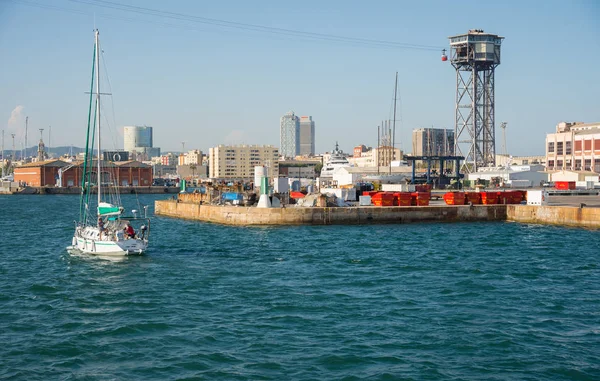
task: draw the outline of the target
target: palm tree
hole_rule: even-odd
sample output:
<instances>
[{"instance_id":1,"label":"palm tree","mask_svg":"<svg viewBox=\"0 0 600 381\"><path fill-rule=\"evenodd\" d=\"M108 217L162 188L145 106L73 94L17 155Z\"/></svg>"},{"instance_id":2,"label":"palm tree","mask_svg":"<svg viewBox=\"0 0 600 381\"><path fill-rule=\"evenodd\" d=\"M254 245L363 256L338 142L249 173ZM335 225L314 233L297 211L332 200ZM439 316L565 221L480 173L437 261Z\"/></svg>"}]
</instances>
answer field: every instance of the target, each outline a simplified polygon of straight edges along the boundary
<instances>
[{"instance_id":1,"label":"palm tree","mask_svg":"<svg viewBox=\"0 0 600 381\"><path fill-rule=\"evenodd\" d=\"M189 166L191 167L190 168L192 171L192 182L195 177L195 171L197 168L198 167L194 164L193 164Z\"/></svg>"}]
</instances>

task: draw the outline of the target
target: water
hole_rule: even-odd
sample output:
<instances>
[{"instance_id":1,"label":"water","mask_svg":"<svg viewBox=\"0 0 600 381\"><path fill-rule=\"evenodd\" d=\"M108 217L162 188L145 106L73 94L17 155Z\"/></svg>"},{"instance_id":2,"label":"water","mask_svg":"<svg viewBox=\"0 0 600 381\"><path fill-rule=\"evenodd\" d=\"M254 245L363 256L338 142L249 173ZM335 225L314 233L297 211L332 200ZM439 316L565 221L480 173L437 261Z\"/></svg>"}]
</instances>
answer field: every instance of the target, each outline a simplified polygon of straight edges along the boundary
<instances>
[{"instance_id":1,"label":"water","mask_svg":"<svg viewBox=\"0 0 600 381\"><path fill-rule=\"evenodd\" d=\"M78 209L77 196L0 196L0 379L15 380L182 380L186 379L231 380L600 380L600 304L599 231L507 223L490 223L244 228L215 225L155 217L152 223L152 248L146 256L128 258L118 262L66 254ZM136 208L134 195L124 197L128 208ZM155 196L139 196L142 203L153 203Z\"/></svg>"}]
</instances>

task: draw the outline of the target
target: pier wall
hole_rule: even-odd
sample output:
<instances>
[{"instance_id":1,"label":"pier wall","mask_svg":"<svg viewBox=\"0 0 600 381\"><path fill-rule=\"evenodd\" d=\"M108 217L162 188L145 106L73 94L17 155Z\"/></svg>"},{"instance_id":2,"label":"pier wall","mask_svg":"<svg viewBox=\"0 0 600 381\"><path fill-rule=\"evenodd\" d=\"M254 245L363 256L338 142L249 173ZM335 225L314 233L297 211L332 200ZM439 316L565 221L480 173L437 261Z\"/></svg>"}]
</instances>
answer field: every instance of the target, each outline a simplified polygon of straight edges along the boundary
<instances>
[{"instance_id":1,"label":"pier wall","mask_svg":"<svg viewBox=\"0 0 600 381\"><path fill-rule=\"evenodd\" d=\"M564 206L546 206L524 205L507 205L507 220L525 223L530 223L545 224L567 226L596 228L600 228L600 208Z\"/></svg>"},{"instance_id":2,"label":"pier wall","mask_svg":"<svg viewBox=\"0 0 600 381\"><path fill-rule=\"evenodd\" d=\"M370 224L396 223L433 222L484 221L501 221L507 218L505 205L444 206L398 207L305 207L269 208L203 205L198 203L182 202L175 200L161 200L155 202L155 214L163 216L234 225L289 225Z\"/></svg>"},{"instance_id":3,"label":"pier wall","mask_svg":"<svg viewBox=\"0 0 600 381\"><path fill-rule=\"evenodd\" d=\"M3 183L0 187L0 194L27 195L81 195L81 187L42 187L20 186L16 185L10 186L5 186ZM179 193L180 189L176 187L135 186L128 187L116 187L118 193L123 194L175 194ZM90 190L90 194L96 194L97 190L95 187ZM15 185L19 183L11 183Z\"/></svg>"}]
</instances>

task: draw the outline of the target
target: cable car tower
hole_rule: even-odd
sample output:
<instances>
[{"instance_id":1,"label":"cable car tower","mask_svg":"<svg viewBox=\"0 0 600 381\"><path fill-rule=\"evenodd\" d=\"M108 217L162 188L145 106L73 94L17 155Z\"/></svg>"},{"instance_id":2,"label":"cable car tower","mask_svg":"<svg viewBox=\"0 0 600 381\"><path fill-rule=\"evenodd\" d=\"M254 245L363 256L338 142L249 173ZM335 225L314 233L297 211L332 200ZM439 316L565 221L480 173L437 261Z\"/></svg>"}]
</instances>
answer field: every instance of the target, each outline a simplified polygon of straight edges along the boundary
<instances>
[{"instance_id":1,"label":"cable car tower","mask_svg":"<svg viewBox=\"0 0 600 381\"><path fill-rule=\"evenodd\" d=\"M450 62L456 70L455 140L455 154L464 157L463 171L469 173L476 172L479 167L495 166L495 116L494 73L495 69L500 63L502 37L479 30L469 30L468 33L449 37L450 43ZM442 62L447 59L444 51Z\"/></svg>"}]
</instances>

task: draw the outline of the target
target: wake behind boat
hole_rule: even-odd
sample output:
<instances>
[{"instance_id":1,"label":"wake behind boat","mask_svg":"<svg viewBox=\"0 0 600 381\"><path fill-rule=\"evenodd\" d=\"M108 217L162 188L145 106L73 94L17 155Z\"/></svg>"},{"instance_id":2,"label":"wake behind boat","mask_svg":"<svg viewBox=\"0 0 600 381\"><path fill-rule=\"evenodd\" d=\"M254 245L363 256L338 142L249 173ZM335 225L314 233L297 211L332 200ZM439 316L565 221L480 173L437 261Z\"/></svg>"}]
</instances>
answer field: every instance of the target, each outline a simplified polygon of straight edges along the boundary
<instances>
[{"instance_id":1,"label":"wake behind boat","mask_svg":"<svg viewBox=\"0 0 600 381\"><path fill-rule=\"evenodd\" d=\"M116 177L110 166L103 166L103 162L100 157L101 153L100 97L99 56L100 52L99 43L99 32L95 29L95 43L91 91L95 87L95 111L92 122L92 107L93 95L90 90L90 102L85 156L81 181L82 191L80 201L80 220L76 224L71 246L66 249L71 253L83 253L110 256L114 255L119 256L143 253L147 250L150 227L150 221L144 213L144 217L136 217L136 210L132 211L133 215L128 217L123 215L124 209L120 204L120 197L114 185ZM95 202L90 197L92 187L96 188L97 198ZM93 157L94 140L96 140L96 147L98 156L94 164ZM94 205L97 213L92 213Z\"/></svg>"}]
</instances>

